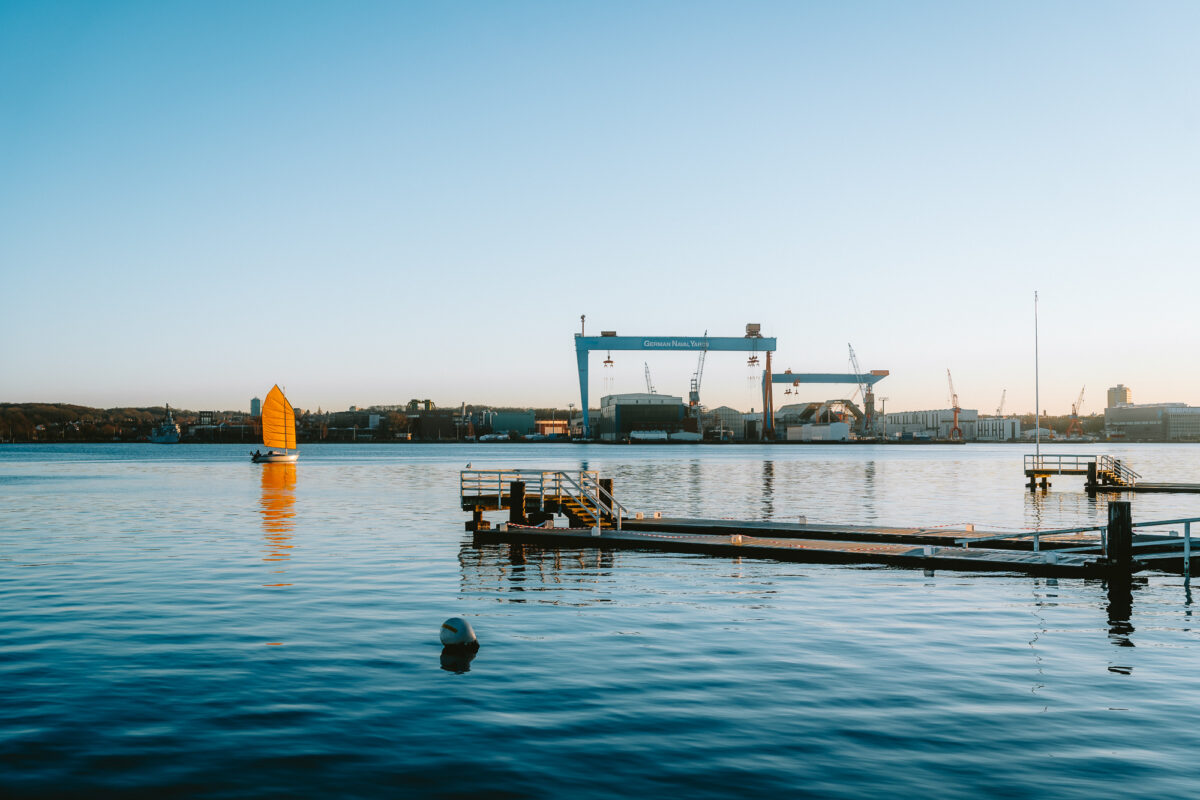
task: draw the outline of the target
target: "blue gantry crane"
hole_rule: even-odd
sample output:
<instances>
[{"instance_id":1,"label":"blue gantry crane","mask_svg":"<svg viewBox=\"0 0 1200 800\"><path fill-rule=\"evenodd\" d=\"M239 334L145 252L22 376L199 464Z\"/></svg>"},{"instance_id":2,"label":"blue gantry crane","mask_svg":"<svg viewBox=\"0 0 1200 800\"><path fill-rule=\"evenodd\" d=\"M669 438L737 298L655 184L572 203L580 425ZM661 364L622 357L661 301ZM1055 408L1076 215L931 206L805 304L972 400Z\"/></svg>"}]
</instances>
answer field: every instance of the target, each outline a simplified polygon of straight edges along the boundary
<instances>
[{"instance_id":1,"label":"blue gantry crane","mask_svg":"<svg viewBox=\"0 0 1200 800\"><path fill-rule=\"evenodd\" d=\"M772 337L762 337L759 324L747 324L745 335L741 337L685 336L618 336L615 331L602 331L600 336L586 336L583 329L575 335L575 340L581 397L582 421L585 436L590 438L591 432L588 399L588 356L593 350L612 351L681 351L769 353L776 348L776 339Z\"/></svg>"},{"instance_id":2,"label":"blue gantry crane","mask_svg":"<svg viewBox=\"0 0 1200 800\"><path fill-rule=\"evenodd\" d=\"M774 439L773 384L853 384L871 387L890 373L886 370L872 370L868 373L851 374L839 373L772 373L771 362L777 343L775 337L762 337L760 324L746 324L746 334L740 337L688 336L618 336L615 331L602 331L600 336L587 336L583 324L587 318L581 315L581 331L574 335L579 377L584 437L591 437L590 417L588 403L588 359L591 351L701 351L701 358L688 399L698 401L699 385L704 363L703 358L709 352L743 352L751 354L748 363L753 366L759 363L759 353L765 355L765 369L763 375L763 403L764 413L761 437L765 440Z\"/></svg>"}]
</instances>

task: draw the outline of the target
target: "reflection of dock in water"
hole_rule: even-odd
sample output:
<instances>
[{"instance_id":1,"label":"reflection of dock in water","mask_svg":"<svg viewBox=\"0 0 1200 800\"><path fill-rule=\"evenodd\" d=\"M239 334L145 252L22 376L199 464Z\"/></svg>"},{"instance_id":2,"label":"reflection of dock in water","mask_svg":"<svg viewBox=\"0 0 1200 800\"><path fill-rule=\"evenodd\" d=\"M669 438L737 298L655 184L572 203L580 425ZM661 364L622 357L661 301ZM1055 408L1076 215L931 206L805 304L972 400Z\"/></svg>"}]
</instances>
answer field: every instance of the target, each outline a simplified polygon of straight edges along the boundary
<instances>
[{"instance_id":1,"label":"reflection of dock in water","mask_svg":"<svg viewBox=\"0 0 1200 800\"><path fill-rule=\"evenodd\" d=\"M293 544L296 468L295 463L266 463L261 466L261 491L260 508L264 538L267 544L267 552L262 559L267 562L285 562L290 560ZM264 584L271 587L292 585L288 583ZM287 571L279 568L276 573L281 574Z\"/></svg>"},{"instance_id":2,"label":"reflection of dock in water","mask_svg":"<svg viewBox=\"0 0 1200 800\"><path fill-rule=\"evenodd\" d=\"M462 591L479 592L493 592L506 595L505 600L514 603L537 602L537 593L550 591L555 593L554 604L575 605L562 598L561 592L577 591L583 594L595 594L600 584L607 582L614 568L617 554L613 550L592 548L578 549L558 547L542 548L513 544L473 542L462 547L459 554ZM589 605L591 600L581 598L577 605Z\"/></svg>"}]
</instances>

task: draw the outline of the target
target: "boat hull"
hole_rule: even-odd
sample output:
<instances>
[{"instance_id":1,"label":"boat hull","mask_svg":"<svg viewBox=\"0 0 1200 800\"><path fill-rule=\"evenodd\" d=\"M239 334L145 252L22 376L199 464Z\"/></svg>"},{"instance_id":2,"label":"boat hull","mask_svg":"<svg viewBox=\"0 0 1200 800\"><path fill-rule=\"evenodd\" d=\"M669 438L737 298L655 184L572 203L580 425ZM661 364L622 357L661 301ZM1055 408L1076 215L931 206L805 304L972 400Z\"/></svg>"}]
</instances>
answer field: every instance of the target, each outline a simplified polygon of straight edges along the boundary
<instances>
[{"instance_id":1,"label":"boat hull","mask_svg":"<svg viewBox=\"0 0 1200 800\"><path fill-rule=\"evenodd\" d=\"M292 463L297 461L298 457L298 453L288 454L270 453L272 454L251 455L251 460L255 463Z\"/></svg>"}]
</instances>

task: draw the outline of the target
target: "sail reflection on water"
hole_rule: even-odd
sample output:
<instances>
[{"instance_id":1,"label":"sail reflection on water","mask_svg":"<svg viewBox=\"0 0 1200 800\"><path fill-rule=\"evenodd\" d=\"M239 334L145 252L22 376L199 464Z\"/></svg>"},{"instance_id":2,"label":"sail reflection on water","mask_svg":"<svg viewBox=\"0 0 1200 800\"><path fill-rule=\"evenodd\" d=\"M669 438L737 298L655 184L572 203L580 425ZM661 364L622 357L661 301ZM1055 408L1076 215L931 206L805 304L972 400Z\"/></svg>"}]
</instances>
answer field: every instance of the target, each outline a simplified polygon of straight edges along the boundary
<instances>
[{"instance_id":1,"label":"sail reflection on water","mask_svg":"<svg viewBox=\"0 0 1200 800\"><path fill-rule=\"evenodd\" d=\"M295 515L295 499L296 465L292 463L269 463L262 465L260 510L262 515L263 532L268 551L262 560L269 562L287 562L291 557ZM266 586L290 586L286 583L273 583ZM281 574L287 570L280 569L275 572Z\"/></svg>"}]
</instances>

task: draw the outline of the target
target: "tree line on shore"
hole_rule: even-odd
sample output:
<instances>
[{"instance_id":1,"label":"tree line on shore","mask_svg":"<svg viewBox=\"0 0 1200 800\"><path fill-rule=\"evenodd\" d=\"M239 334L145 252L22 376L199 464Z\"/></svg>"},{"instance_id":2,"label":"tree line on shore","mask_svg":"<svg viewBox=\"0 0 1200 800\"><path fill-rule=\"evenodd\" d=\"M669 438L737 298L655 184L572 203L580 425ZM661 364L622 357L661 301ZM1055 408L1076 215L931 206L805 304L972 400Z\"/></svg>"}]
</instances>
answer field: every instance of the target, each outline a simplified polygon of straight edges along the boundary
<instances>
[{"instance_id":1,"label":"tree line on shore","mask_svg":"<svg viewBox=\"0 0 1200 800\"><path fill-rule=\"evenodd\" d=\"M464 423L455 424L464 409L468 417L478 411L533 411L538 419L565 419L568 411L563 409L513 409L468 405L463 409L438 409L431 404L412 402L412 410L396 411L395 407L338 412L297 410L297 433L300 442L341 441L363 441L366 435L373 441L406 441L410 439L459 439L474 429ZM0 403L0 442L134 442L147 440L154 428L164 420L167 410L164 406L101 409L66 403ZM242 411L201 412L171 408L171 414L181 428L182 442L254 442L261 434L261 420ZM429 433L430 422L438 423L435 436ZM370 417L376 417L373 428L368 429Z\"/></svg>"}]
</instances>

